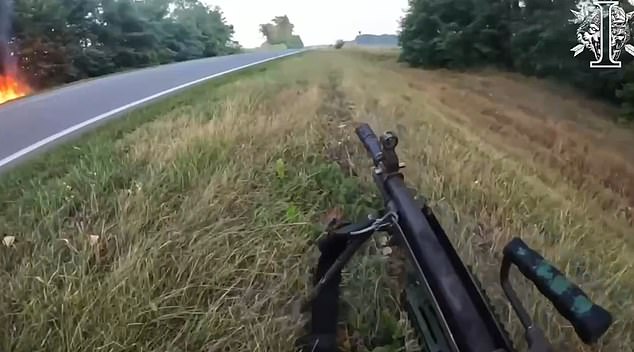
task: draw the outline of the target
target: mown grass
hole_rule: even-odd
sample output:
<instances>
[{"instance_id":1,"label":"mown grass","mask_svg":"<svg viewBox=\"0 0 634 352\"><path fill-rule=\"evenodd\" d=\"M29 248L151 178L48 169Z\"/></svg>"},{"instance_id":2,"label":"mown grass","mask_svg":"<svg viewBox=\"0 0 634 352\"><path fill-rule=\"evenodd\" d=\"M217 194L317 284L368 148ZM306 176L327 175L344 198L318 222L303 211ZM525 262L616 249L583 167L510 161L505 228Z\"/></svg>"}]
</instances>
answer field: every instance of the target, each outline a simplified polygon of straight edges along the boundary
<instances>
[{"instance_id":1,"label":"mown grass","mask_svg":"<svg viewBox=\"0 0 634 352\"><path fill-rule=\"evenodd\" d=\"M290 351L304 321L298 305L309 290L310 269L315 263L313 244L323 213L340 206L350 219L366 215L377 202L367 174L368 160L353 136L351 121L367 121L378 131L390 129L399 132L401 158L408 163L407 181L427 197L466 262L472 265L515 340L520 343L523 334L496 284L501 247L514 235L519 235L568 273L591 297L614 313L617 320L600 346L591 349L579 343L569 325L528 285L521 283L521 297L559 351L631 351L633 324L631 223L615 211L622 198L607 185L588 181L583 189L562 175L560 166L532 157L530 147L524 155L511 147L513 138L501 138L465 111L456 110L424 88L435 81L394 64L394 56L345 51L312 53L278 62L247 74L206 85L140 111L0 177L0 231L16 239L12 246L0 246L0 315L0 349L10 351ZM346 271L341 341L343 350L413 350L408 340L406 348L399 347L409 333L390 286L386 259L372 242ZM600 186L606 190L600 195L620 201L596 206L592 200Z\"/></svg>"}]
</instances>

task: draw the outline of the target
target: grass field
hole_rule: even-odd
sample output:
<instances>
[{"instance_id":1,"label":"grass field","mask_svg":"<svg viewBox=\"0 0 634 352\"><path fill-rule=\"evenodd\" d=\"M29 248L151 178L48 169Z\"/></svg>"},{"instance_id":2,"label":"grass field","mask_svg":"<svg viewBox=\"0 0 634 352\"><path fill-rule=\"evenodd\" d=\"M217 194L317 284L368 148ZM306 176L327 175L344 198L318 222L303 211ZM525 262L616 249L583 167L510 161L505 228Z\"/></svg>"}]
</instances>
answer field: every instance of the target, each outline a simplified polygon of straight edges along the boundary
<instances>
[{"instance_id":1,"label":"grass field","mask_svg":"<svg viewBox=\"0 0 634 352\"><path fill-rule=\"evenodd\" d=\"M633 130L610 122L613 110L556 86L496 72L456 73L408 69L397 64L393 53L342 51L304 54L214 82L142 110L0 177L0 235L6 236L0 248L0 351L289 351L303 324L299 304L309 288L315 249L310 245L326 212L340 206L348 217L364 216L377 201L367 173L369 163L351 128L352 121L367 121L378 131L398 131L407 182L433 201L432 206L465 261L472 266L518 346L524 347L520 326L502 295L497 282L501 248L516 234L555 263L598 302L613 312L617 321L598 347L583 347L566 321L533 289L521 281L520 296L559 351L631 351L634 340L634 240L633 234L634 176ZM391 287L385 259L371 243L346 271L341 345L345 351L413 350L410 344L399 350L400 336L410 336Z\"/></svg>"}]
</instances>

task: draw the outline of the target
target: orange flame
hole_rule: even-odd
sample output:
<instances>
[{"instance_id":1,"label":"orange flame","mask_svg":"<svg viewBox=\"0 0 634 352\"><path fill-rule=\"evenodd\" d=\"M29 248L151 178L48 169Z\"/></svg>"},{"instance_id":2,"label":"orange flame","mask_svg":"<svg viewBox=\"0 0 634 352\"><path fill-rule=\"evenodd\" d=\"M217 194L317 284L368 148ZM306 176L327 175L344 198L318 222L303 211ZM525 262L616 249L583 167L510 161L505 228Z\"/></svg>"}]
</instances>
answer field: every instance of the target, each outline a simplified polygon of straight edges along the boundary
<instances>
[{"instance_id":1,"label":"orange flame","mask_svg":"<svg viewBox=\"0 0 634 352\"><path fill-rule=\"evenodd\" d=\"M29 87L14 77L10 76L4 76L0 75L0 105L6 102L26 95L30 93L31 91Z\"/></svg>"}]
</instances>

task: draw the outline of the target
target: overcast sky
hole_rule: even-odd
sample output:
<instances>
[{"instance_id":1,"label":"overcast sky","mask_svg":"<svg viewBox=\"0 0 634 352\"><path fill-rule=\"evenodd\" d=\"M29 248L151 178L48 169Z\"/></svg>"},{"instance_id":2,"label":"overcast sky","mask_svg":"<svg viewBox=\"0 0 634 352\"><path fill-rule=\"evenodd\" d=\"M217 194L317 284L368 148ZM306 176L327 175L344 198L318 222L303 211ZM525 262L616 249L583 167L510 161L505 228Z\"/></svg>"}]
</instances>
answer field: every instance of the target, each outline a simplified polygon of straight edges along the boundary
<instances>
[{"instance_id":1,"label":"overcast sky","mask_svg":"<svg viewBox=\"0 0 634 352\"><path fill-rule=\"evenodd\" d=\"M261 45L265 40L259 32L259 24L270 22L273 17L286 14L295 26L295 33L300 35L305 45L333 44L337 39L351 40L357 35L358 31L369 34L395 34L398 29L398 22L407 7L408 0L248 0L202 0L211 5L217 5L222 9L228 22L234 25L236 33L235 38L245 47L253 47Z\"/></svg>"}]
</instances>

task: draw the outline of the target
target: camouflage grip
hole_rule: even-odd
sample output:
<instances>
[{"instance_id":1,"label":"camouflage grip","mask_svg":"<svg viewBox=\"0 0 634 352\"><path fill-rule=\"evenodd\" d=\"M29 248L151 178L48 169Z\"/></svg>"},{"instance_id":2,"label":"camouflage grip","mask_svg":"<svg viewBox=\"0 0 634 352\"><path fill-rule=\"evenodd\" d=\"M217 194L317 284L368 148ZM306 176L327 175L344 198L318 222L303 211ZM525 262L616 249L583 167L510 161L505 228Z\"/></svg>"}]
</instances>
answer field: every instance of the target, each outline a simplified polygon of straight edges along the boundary
<instances>
[{"instance_id":1,"label":"camouflage grip","mask_svg":"<svg viewBox=\"0 0 634 352\"><path fill-rule=\"evenodd\" d=\"M578 286L571 282L556 268L528 246L520 238L514 238L504 249L504 253L523 275L534 283L540 292L553 303L558 312L572 324L578 336L584 343L589 344L596 342L607 330L613 321L610 313L600 306L594 304Z\"/></svg>"}]
</instances>

